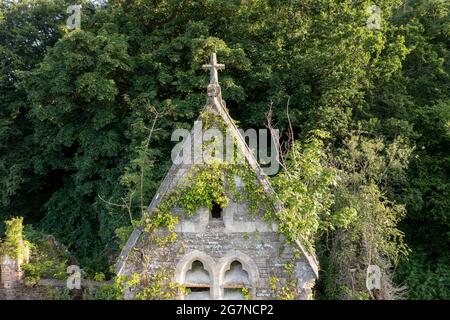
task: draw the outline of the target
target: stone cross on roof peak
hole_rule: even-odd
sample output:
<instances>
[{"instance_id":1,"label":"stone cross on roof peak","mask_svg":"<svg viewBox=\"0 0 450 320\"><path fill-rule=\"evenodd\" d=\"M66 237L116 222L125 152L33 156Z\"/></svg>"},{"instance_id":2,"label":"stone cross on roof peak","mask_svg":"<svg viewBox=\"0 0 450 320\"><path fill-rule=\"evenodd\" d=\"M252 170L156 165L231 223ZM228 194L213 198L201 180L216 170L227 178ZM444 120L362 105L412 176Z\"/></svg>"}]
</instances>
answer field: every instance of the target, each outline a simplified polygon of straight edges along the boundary
<instances>
[{"instance_id":1,"label":"stone cross on roof peak","mask_svg":"<svg viewBox=\"0 0 450 320\"><path fill-rule=\"evenodd\" d=\"M201 67L206 70L210 69L210 84L218 84L218 70L222 70L225 69L225 65L223 64L218 64L217 62L216 53L212 53L211 56L210 64L206 64Z\"/></svg>"}]
</instances>

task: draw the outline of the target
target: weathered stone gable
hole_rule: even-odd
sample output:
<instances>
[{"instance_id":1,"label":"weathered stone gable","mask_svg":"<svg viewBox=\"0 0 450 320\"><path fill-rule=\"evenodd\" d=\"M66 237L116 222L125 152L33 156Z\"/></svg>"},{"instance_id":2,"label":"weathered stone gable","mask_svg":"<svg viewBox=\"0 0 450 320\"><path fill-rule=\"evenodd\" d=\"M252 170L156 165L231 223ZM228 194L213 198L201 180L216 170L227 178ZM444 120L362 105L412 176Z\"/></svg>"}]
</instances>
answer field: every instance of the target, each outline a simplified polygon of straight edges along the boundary
<instances>
[{"instance_id":1,"label":"weathered stone gable","mask_svg":"<svg viewBox=\"0 0 450 320\"><path fill-rule=\"evenodd\" d=\"M180 291L179 298L203 298L217 299L234 298L271 299L278 298L271 282L276 281L276 287L295 284L295 298L304 299L311 299L311 291L318 274L318 266L315 257L308 252L299 241L293 244L286 244L283 238L277 231L277 224L262 220L264 212L257 214L251 213L245 200L239 201L232 199L221 213L220 218L214 218L209 208L199 208L192 216L186 217L175 207L172 214L178 216L179 222L175 227L176 241L160 246L155 239L163 238L167 231L160 230L151 235L139 229L134 230L116 265L118 275L130 276L134 273L155 273L159 270L169 270L173 277L173 281L189 288L191 292L188 296ZM222 119L226 127L234 136L237 146L259 183L267 193L267 200L273 193L272 188L228 113L222 100L216 72L211 78L213 82L208 86L208 98L205 111L218 116ZM155 210L165 197L187 180L191 165L181 164L174 164L169 171L148 208L149 213ZM191 141L197 141L202 133L192 130ZM236 175L237 186L242 188L242 181ZM132 298L134 292L128 292L127 297ZM210 67L216 64L214 55Z\"/></svg>"}]
</instances>

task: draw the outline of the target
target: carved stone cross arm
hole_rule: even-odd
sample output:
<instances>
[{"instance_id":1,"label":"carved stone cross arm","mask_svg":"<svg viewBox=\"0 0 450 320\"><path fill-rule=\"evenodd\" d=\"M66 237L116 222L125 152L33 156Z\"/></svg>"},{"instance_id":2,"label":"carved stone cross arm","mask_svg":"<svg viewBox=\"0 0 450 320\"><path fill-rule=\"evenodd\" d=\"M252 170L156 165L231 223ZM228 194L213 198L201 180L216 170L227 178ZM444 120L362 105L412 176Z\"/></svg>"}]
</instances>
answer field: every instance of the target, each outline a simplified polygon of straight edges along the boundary
<instances>
[{"instance_id":1,"label":"carved stone cross arm","mask_svg":"<svg viewBox=\"0 0 450 320\"><path fill-rule=\"evenodd\" d=\"M210 64L206 64L201 67L206 70L210 70L210 84L218 84L218 70L222 70L225 69L225 65L223 64L218 64L217 62L216 53L212 53L211 56Z\"/></svg>"}]
</instances>

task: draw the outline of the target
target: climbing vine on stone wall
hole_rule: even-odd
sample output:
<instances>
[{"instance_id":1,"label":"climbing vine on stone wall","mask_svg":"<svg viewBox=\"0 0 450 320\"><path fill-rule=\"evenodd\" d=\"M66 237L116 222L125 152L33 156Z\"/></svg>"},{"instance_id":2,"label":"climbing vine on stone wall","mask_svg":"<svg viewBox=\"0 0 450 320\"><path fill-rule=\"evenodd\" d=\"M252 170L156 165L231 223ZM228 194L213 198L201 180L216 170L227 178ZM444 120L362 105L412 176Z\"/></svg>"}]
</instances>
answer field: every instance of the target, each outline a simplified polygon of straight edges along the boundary
<instances>
[{"instance_id":1,"label":"climbing vine on stone wall","mask_svg":"<svg viewBox=\"0 0 450 320\"><path fill-rule=\"evenodd\" d=\"M211 210L213 203L217 203L221 208L226 208L232 199L238 202L245 200L247 202L250 212L255 215L265 211L264 217L272 217L274 209L274 199L267 195L263 187L257 180L256 176L247 164L230 164L225 162L215 161L212 164L193 165L184 181L173 191L169 194L165 196L164 200L150 213L144 216L143 223L145 230L150 232L160 227L164 227L173 232L178 219L175 213L175 208L179 209L184 216L191 216L196 213L198 209L203 207ZM243 183L242 187L236 185L235 177L239 177Z\"/></svg>"},{"instance_id":2,"label":"climbing vine on stone wall","mask_svg":"<svg viewBox=\"0 0 450 320\"><path fill-rule=\"evenodd\" d=\"M216 158L207 163L193 164L186 176L169 194L164 195L164 198L153 211L145 213L140 226L150 233L162 227L172 232L178 222L176 210L180 210L183 216L191 216L196 213L198 209L203 208L211 209L215 202L222 208L226 208L232 200L239 202L245 201L253 215L262 214L263 218L273 218L275 206L275 197L267 194L255 173L250 167L239 148L233 148L237 150L229 162ZM215 128L225 136L227 132L226 125L221 117L206 109L201 114L199 118L202 122L203 130ZM202 152L210 147L214 140L202 143ZM162 243L176 239L174 232L164 240L158 240ZM242 186L237 186L236 177L242 180ZM232 141L234 146L237 141Z\"/></svg>"},{"instance_id":3,"label":"climbing vine on stone wall","mask_svg":"<svg viewBox=\"0 0 450 320\"><path fill-rule=\"evenodd\" d=\"M10 257L19 261L23 261L26 260L29 253L30 243L23 238L23 217L16 217L6 221L5 220L6 228L5 237L3 241L0 242L0 256L5 255L9 255Z\"/></svg>"},{"instance_id":4,"label":"climbing vine on stone wall","mask_svg":"<svg viewBox=\"0 0 450 320\"><path fill-rule=\"evenodd\" d=\"M298 290L299 280L295 272L295 263L299 260L301 256L301 252L299 250L295 250L291 260L284 264L283 267L286 277L285 279L281 279L274 275L271 275L269 279L269 287L272 292L274 297L278 300L294 300L299 298L299 292Z\"/></svg>"}]
</instances>

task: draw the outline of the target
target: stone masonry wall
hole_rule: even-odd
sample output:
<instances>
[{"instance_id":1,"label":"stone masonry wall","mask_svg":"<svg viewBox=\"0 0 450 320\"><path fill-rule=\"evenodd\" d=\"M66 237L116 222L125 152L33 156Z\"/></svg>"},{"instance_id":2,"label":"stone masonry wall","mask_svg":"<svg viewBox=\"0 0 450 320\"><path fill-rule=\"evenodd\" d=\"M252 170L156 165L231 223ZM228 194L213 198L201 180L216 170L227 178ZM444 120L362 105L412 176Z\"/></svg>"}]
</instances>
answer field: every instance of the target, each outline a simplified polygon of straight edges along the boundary
<instances>
[{"instance_id":1,"label":"stone masonry wall","mask_svg":"<svg viewBox=\"0 0 450 320\"><path fill-rule=\"evenodd\" d=\"M184 274L194 260L200 260L212 276L214 283L212 291L212 299L219 299L223 298L221 283L224 274L232 261L237 260L243 264L244 270L248 272L254 289L250 291L253 299L272 299L276 298L270 288L270 277L276 277L282 283L287 280L286 263L293 263L295 267L295 277L299 279L298 291L301 299L310 299L311 290L315 280L315 276L305 258L294 259L294 246L286 244L276 230L276 225L270 225L247 213L245 204L231 203L223 213L223 220L212 219L207 209L201 209L192 218L181 218L180 222L176 229L177 239L175 243L161 247L155 244L149 244L148 235L143 234L136 245L137 250L131 252L124 269L123 275L130 275L135 272L141 273L144 268L148 271L161 269L174 271L174 281L182 282ZM142 265L142 253L148 257L149 265Z\"/></svg>"}]
</instances>

